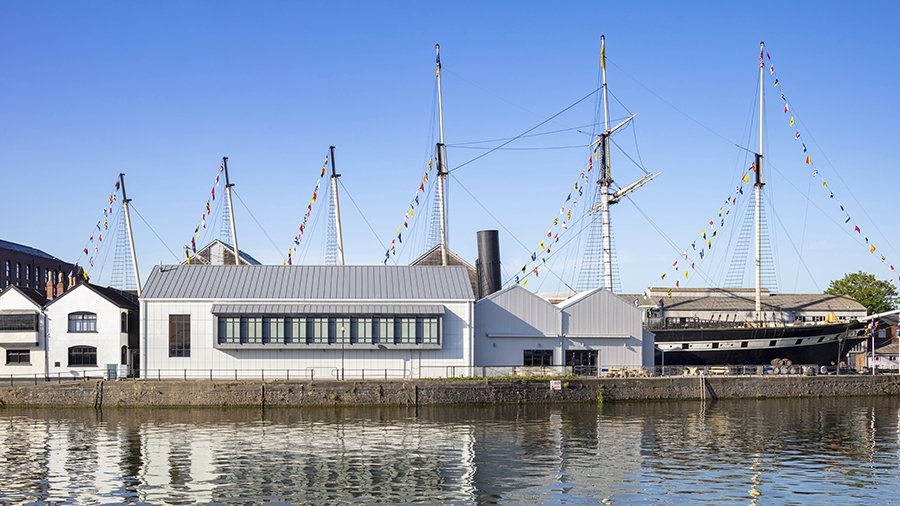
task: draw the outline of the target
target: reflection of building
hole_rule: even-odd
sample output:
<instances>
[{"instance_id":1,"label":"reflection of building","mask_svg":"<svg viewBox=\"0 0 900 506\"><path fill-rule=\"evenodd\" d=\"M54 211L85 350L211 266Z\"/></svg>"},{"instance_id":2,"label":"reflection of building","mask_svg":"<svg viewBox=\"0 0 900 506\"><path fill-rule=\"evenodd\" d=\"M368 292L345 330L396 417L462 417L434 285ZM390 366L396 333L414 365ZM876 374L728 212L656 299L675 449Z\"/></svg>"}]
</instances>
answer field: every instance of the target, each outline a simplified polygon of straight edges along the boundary
<instances>
[{"instance_id":1,"label":"reflection of building","mask_svg":"<svg viewBox=\"0 0 900 506\"><path fill-rule=\"evenodd\" d=\"M572 366L577 374L596 374L598 367L630 367L653 366L653 335L641 327L641 311L632 304L602 288L579 293L553 304L517 284L489 295L475 303L475 355L476 365Z\"/></svg>"},{"instance_id":2,"label":"reflection of building","mask_svg":"<svg viewBox=\"0 0 900 506\"><path fill-rule=\"evenodd\" d=\"M357 378L367 373L381 377L418 377L421 368L472 366L471 330L473 294L465 267L379 266L241 266L183 265L154 267L142 293L142 349L146 350L144 368L151 376L182 375L190 369L207 378L211 371L257 376L264 372L302 377L314 374L316 378Z\"/></svg>"}]
</instances>

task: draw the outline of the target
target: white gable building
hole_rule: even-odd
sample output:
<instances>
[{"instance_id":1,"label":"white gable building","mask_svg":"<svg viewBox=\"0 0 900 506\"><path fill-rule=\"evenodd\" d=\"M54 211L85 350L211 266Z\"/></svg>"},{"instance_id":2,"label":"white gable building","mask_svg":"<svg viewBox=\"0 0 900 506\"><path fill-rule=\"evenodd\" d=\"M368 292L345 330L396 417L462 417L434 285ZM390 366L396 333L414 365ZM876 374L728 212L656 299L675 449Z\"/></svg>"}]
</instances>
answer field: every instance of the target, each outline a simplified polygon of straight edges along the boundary
<instances>
[{"instance_id":1,"label":"white gable building","mask_svg":"<svg viewBox=\"0 0 900 506\"><path fill-rule=\"evenodd\" d=\"M600 288L574 295L554 305L517 284L489 295L475 303L475 358L478 366L571 367L571 373L592 375L603 369L622 367L653 367L654 335L642 329L640 309L608 291Z\"/></svg>"},{"instance_id":2,"label":"white gable building","mask_svg":"<svg viewBox=\"0 0 900 506\"><path fill-rule=\"evenodd\" d=\"M31 289L10 285L0 291L0 348L2 352L0 371L0 376L44 375L46 361L46 340L45 336L46 320L42 311L43 297L41 293Z\"/></svg>"}]
</instances>

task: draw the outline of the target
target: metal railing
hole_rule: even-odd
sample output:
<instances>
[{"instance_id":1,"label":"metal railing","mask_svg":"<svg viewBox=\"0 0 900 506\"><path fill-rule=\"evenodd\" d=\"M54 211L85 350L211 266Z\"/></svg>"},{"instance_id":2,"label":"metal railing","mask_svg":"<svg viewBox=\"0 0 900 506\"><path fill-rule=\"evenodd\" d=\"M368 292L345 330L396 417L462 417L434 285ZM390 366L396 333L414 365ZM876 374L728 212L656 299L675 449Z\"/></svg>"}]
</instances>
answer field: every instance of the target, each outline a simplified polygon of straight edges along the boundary
<instances>
[{"instance_id":1,"label":"metal railing","mask_svg":"<svg viewBox=\"0 0 900 506\"><path fill-rule=\"evenodd\" d=\"M825 374L872 374L871 370L854 370L809 364L786 365L719 365L687 366L677 365L644 367L628 365L618 366L437 366L418 366L400 369L380 368L359 369L328 367L311 367L299 369L150 369L137 374L119 374L112 378L105 370L9 375L0 375L0 386L15 386L83 382L95 380L147 381L371 381L446 379L523 379L546 378L640 378L699 376L809 376ZM898 369L879 369L877 374L898 374Z\"/></svg>"}]
</instances>

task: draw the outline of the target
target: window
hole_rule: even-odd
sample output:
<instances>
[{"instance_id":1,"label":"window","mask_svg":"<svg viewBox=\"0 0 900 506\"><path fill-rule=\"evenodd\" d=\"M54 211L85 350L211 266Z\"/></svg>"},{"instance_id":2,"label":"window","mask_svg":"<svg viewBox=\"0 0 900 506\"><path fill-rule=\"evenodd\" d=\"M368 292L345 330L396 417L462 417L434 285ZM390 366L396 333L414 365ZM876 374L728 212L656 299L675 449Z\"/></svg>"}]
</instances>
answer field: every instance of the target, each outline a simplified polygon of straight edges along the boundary
<instances>
[{"instance_id":1,"label":"window","mask_svg":"<svg viewBox=\"0 0 900 506\"><path fill-rule=\"evenodd\" d=\"M311 335L312 339L312 343L328 343L328 318L317 317L313 318L307 318L308 326L308 335Z\"/></svg>"},{"instance_id":2,"label":"window","mask_svg":"<svg viewBox=\"0 0 900 506\"><path fill-rule=\"evenodd\" d=\"M16 271L15 275L16 279L16 285L20 285L21 283L21 279L20 275L21 269L21 263L17 263L16 266Z\"/></svg>"},{"instance_id":3,"label":"window","mask_svg":"<svg viewBox=\"0 0 900 506\"><path fill-rule=\"evenodd\" d=\"M25 285L26 287L30 287L31 279L31 272L30 265L26 264L25 269Z\"/></svg>"},{"instance_id":4,"label":"window","mask_svg":"<svg viewBox=\"0 0 900 506\"><path fill-rule=\"evenodd\" d=\"M191 345L190 340L190 326L191 324L190 315L169 315L169 357L190 357L190 349Z\"/></svg>"},{"instance_id":5,"label":"window","mask_svg":"<svg viewBox=\"0 0 900 506\"><path fill-rule=\"evenodd\" d=\"M77 313L70 313L68 317L68 332L97 332L97 317L95 313L82 312Z\"/></svg>"},{"instance_id":6,"label":"window","mask_svg":"<svg viewBox=\"0 0 900 506\"><path fill-rule=\"evenodd\" d=\"M120 316L121 320L121 333L128 333L128 313L127 311L123 311Z\"/></svg>"},{"instance_id":7,"label":"window","mask_svg":"<svg viewBox=\"0 0 900 506\"><path fill-rule=\"evenodd\" d=\"M36 266L35 271L35 287L36 289L40 289L42 288L41 283L41 268Z\"/></svg>"},{"instance_id":8,"label":"window","mask_svg":"<svg viewBox=\"0 0 900 506\"><path fill-rule=\"evenodd\" d=\"M218 317L218 323L219 327L218 332L218 343L240 343L240 317Z\"/></svg>"},{"instance_id":9,"label":"window","mask_svg":"<svg viewBox=\"0 0 900 506\"><path fill-rule=\"evenodd\" d=\"M97 366L97 357L96 348L91 346L75 346L68 349L68 366Z\"/></svg>"},{"instance_id":10,"label":"window","mask_svg":"<svg viewBox=\"0 0 900 506\"><path fill-rule=\"evenodd\" d=\"M7 350L6 365L30 365L30 350Z\"/></svg>"},{"instance_id":11,"label":"window","mask_svg":"<svg viewBox=\"0 0 900 506\"><path fill-rule=\"evenodd\" d=\"M263 342L270 343L283 343L285 338L285 329L284 318L279 318L267 317L263 319Z\"/></svg>"},{"instance_id":12,"label":"window","mask_svg":"<svg viewBox=\"0 0 900 506\"><path fill-rule=\"evenodd\" d=\"M0 331L18 332L23 331L38 331L38 316L35 314L2 314L0 317Z\"/></svg>"},{"instance_id":13,"label":"window","mask_svg":"<svg viewBox=\"0 0 900 506\"><path fill-rule=\"evenodd\" d=\"M287 319L286 323L286 327L290 329L290 333L286 340L287 342L294 343L307 343L307 324L305 318L292 317Z\"/></svg>"},{"instance_id":14,"label":"window","mask_svg":"<svg viewBox=\"0 0 900 506\"><path fill-rule=\"evenodd\" d=\"M128 361L128 347L124 345L121 347L121 351L120 364L123 365L127 365Z\"/></svg>"},{"instance_id":15,"label":"window","mask_svg":"<svg viewBox=\"0 0 900 506\"><path fill-rule=\"evenodd\" d=\"M246 343L262 343L262 317L245 317L241 319L241 342Z\"/></svg>"},{"instance_id":16,"label":"window","mask_svg":"<svg viewBox=\"0 0 900 506\"><path fill-rule=\"evenodd\" d=\"M334 342L348 344L351 342L351 319L346 317L339 317L337 318L333 318L334 322L334 335L335 337Z\"/></svg>"},{"instance_id":17,"label":"window","mask_svg":"<svg viewBox=\"0 0 900 506\"><path fill-rule=\"evenodd\" d=\"M553 359L553 350L524 350L524 366L551 366Z\"/></svg>"}]
</instances>

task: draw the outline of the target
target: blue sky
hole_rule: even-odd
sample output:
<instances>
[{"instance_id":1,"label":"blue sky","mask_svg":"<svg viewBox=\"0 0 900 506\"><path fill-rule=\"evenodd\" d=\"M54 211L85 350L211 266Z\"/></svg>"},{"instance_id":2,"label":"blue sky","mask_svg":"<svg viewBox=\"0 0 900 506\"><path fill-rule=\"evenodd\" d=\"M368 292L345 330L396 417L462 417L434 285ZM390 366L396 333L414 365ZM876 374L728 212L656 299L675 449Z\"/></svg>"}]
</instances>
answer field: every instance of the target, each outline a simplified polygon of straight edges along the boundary
<instances>
[{"instance_id":1,"label":"blue sky","mask_svg":"<svg viewBox=\"0 0 900 506\"><path fill-rule=\"evenodd\" d=\"M176 262L199 221L223 155L240 199L235 205L240 247L264 263L281 263L300 225L329 145L336 145L347 264L378 264L403 220L433 149L434 43L441 43L445 137L451 169L484 152L466 143L514 137L569 106L598 87L600 35L606 34L611 116L616 120L637 112L633 126L618 133L612 155L613 176L621 186L641 176L644 170L663 174L612 209L621 289L637 293L657 281L711 220L750 162L734 143L755 148L759 41L764 40L820 176L812 178L767 71L766 124L767 188L780 292L817 292L847 272L862 270L890 280L890 270L843 221L844 215L821 188L821 177L872 243L900 268L893 158L889 150L898 132L897 61L900 44L893 26L899 11L893 4L853 5L826 2L741 4L717 3L515 3L456 2L445 5L416 3L186 2L5 2L0 5L0 172L3 182L0 236L74 262L88 241L119 172L125 172L128 194L141 217L132 217L142 278L154 264ZM533 132L565 131L521 139L451 173L448 196L451 249L475 264L475 231L499 228L505 276L509 280L537 247L587 161L589 134L597 110L593 96ZM557 291L575 283L584 245L575 239L554 253L527 288ZM296 262L324 262L324 199L317 201ZM430 206L424 204L394 262L407 263L423 252ZM717 248L687 287L722 283L731 256ZM109 243L89 273L96 282L108 284L115 254ZM734 221L721 232L723 241L737 242Z\"/></svg>"}]
</instances>

